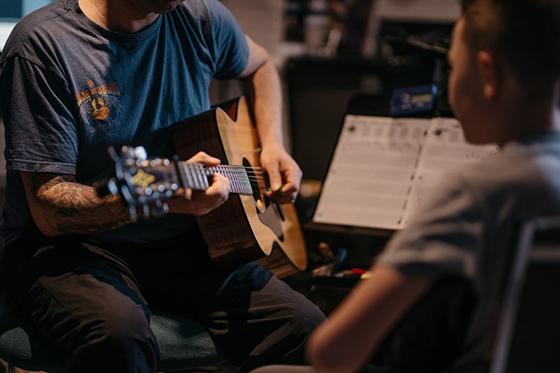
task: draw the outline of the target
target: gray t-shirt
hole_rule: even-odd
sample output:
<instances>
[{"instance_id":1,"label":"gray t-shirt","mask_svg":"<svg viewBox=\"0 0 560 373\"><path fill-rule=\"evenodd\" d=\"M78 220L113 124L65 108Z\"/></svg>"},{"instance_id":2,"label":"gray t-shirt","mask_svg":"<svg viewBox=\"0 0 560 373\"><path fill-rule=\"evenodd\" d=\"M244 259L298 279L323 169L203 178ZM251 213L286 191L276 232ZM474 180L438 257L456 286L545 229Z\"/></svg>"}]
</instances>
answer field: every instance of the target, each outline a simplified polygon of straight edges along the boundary
<instances>
[{"instance_id":1,"label":"gray t-shirt","mask_svg":"<svg viewBox=\"0 0 560 373\"><path fill-rule=\"evenodd\" d=\"M491 159L450 176L432 195L430 199L409 225L395 236L378 259L378 263L394 267L408 275L421 275L436 278L447 276L458 276L471 280L479 296L479 303L475 312L473 325L466 340L466 353L457 363L458 367L472 365L488 359L492 346L492 339L488 332L495 324L499 305L503 295L504 277L515 247L513 243L520 223L537 216L557 215L560 211L560 133L548 132L534 135L521 141L506 145L498 155Z\"/></svg>"},{"instance_id":2,"label":"gray t-shirt","mask_svg":"<svg viewBox=\"0 0 560 373\"><path fill-rule=\"evenodd\" d=\"M210 109L209 86L212 78L225 79L234 78L242 72L248 60L248 47L243 33L227 9L216 0L187 0L173 11L162 14L153 24L136 34L124 34L105 30L89 20L80 9L77 0L60 0L23 18L14 29L0 59L0 103L6 130L7 187L4 214L3 236L9 243L21 236L26 228L33 224L18 171L76 174L78 182L88 185L108 174L112 167L107 156L108 145L144 145L150 155L170 156L172 151L171 140L158 131L172 124ZM175 236L195 227L191 216L170 215L166 217L133 224L95 236L101 240L116 242L146 242Z\"/></svg>"}]
</instances>

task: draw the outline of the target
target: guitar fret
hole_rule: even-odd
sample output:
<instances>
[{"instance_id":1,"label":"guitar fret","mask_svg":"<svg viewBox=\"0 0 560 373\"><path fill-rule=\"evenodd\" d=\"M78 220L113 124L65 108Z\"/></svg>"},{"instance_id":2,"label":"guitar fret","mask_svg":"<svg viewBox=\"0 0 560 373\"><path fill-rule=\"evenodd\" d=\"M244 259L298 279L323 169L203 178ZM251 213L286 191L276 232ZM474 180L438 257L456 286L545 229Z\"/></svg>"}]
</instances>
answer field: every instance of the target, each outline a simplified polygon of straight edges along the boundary
<instances>
[{"instance_id":1,"label":"guitar fret","mask_svg":"<svg viewBox=\"0 0 560 373\"><path fill-rule=\"evenodd\" d=\"M197 178L199 185L198 183L199 190L202 190L206 189L205 182L205 177L202 173L203 171L203 166L199 165L195 165L194 169L193 170Z\"/></svg>"},{"instance_id":2,"label":"guitar fret","mask_svg":"<svg viewBox=\"0 0 560 373\"><path fill-rule=\"evenodd\" d=\"M227 170L223 167L220 165L221 166L216 166L216 172L227 178L230 182L230 191L232 187L231 181L227 173Z\"/></svg>"},{"instance_id":3,"label":"guitar fret","mask_svg":"<svg viewBox=\"0 0 560 373\"><path fill-rule=\"evenodd\" d=\"M211 167L207 167L197 164L188 164L185 162L181 162L179 167L182 186L186 188L190 188L196 190L204 190L208 188L210 183L208 180L208 176L217 173L226 177L230 182L230 188L232 193L236 194L253 195L253 185L245 167L243 166L237 166L223 165Z\"/></svg>"},{"instance_id":4,"label":"guitar fret","mask_svg":"<svg viewBox=\"0 0 560 373\"><path fill-rule=\"evenodd\" d=\"M240 187L242 186L239 184L238 178L236 174L235 170L232 170L232 177L234 181L234 183L238 191L241 193L244 190Z\"/></svg>"},{"instance_id":5,"label":"guitar fret","mask_svg":"<svg viewBox=\"0 0 560 373\"><path fill-rule=\"evenodd\" d=\"M204 182L204 184L206 189L209 188L210 184L209 178L210 174L208 172L207 168L203 166L202 171Z\"/></svg>"},{"instance_id":6,"label":"guitar fret","mask_svg":"<svg viewBox=\"0 0 560 373\"><path fill-rule=\"evenodd\" d=\"M195 183L195 189L197 190L201 190L203 189L202 180L198 169L198 165L191 165L191 169Z\"/></svg>"},{"instance_id":7,"label":"guitar fret","mask_svg":"<svg viewBox=\"0 0 560 373\"><path fill-rule=\"evenodd\" d=\"M231 180L232 190L234 190L239 193L239 187L236 180L234 176L230 170L228 170L228 178Z\"/></svg>"},{"instance_id":8,"label":"guitar fret","mask_svg":"<svg viewBox=\"0 0 560 373\"><path fill-rule=\"evenodd\" d=\"M233 171L234 170L228 170L229 177L231 178L232 182L233 186L234 184L235 189L239 194L242 190L239 186L239 184L235 175Z\"/></svg>"},{"instance_id":9,"label":"guitar fret","mask_svg":"<svg viewBox=\"0 0 560 373\"><path fill-rule=\"evenodd\" d=\"M239 181L242 189L247 191L252 194L252 190L251 188L247 188L247 184L245 180L247 180L246 176L245 174L245 178L243 174L244 170L238 170L239 177Z\"/></svg>"},{"instance_id":10,"label":"guitar fret","mask_svg":"<svg viewBox=\"0 0 560 373\"><path fill-rule=\"evenodd\" d=\"M210 185L211 181L210 177L211 175L206 167L203 168L203 172L204 182L207 189Z\"/></svg>"},{"instance_id":11,"label":"guitar fret","mask_svg":"<svg viewBox=\"0 0 560 373\"><path fill-rule=\"evenodd\" d=\"M198 165L195 165L194 170L195 173L197 177L199 190L202 190L206 189L205 183L204 180L206 176L204 175L203 174L203 170L202 166Z\"/></svg>"},{"instance_id":12,"label":"guitar fret","mask_svg":"<svg viewBox=\"0 0 560 373\"><path fill-rule=\"evenodd\" d=\"M241 166L219 165L221 166L210 167L206 169L208 174L218 173L226 177L230 182L230 191L236 194L253 195L253 190L249 178L245 169L245 167Z\"/></svg>"},{"instance_id":13,"label":"guitar fret","mask_svg":"<svg viewBox=\"0 0 560 373\"><path fill-rule=\"evenodd\" d=\"M193 181L191 188L197 190L199 189L198 180L198 178L194 169L193 170L193 165L189 165L189 172Z\"/></svg>"},{"instance_id":14,"label":"guitar fret","mask_svg":"<svg viewBox=\"0 0 560 373\"><path fill-rule=\"evenodd\" d=\"M233 181L233 185L235 186L237 192L241 193L242 191L242 187L241 189L236 176L232 173L231 177Z\"/></svg>"},{"instance_id":15,"label":"guitar fret","mask_svg":"<svg viewBox=\"0 0 560 373\"><path fill-rule=\"evenodd\" d=\"M229 168L223 168L223 172L224 172L226 177L230 180L230 184L231 190L233 193L240 193L240 191L232 174Z\"/></svg>"},{"instance_id":16,"label":"guitar fret","mask_svg":"<svg viewBox=\"0 0 560 373\"><path fill-rule=\"evenodd\" d=\"M251 190L252 192L252 188L249 180L248 177L245 177L242 182L243 183L243 187L248 190ZM246 176L246 173L245 174Z\"/></svg>"},{"instance_id":17,"label":"guitar fret","mask_svg":"<svg viewBox=\"0 0 560 373\"><path fill-rule=\"evenodd\" d=\"M253 194L253 191L248 182L248 177L245 168L241 167L237 167L237 171L239 183L240 185L240 189L244 190L246 194Z\"/></svg>"},{"instance_id":18,"label":"guitar fret","mask_svg":"<svg viewBox=\"0 0 560 373\"><path fill-rule=\"evenodd\" d=\"M216 166L212 168L212 173L216 174L220 174L220 175L228 177L227 176L223 171L221 167L222 166Z\"/></svg>"},{"instance_id":19,"label":"guitar fret","mask_svg":"<svg viewBox=\"0 0 560 373\"><path fill-rule=\"evenodd\" d=\"M188 187L192 189L192 188L196 188L196 180L193 175L191 165L187 164L185 164L185 168L187 172L187 176L189 180L189 185Z\"/></svg>"},{"instance_id":20,"label":"guitar fret","mask_svg":"<svg viewBox=\"0 0 560 373\"><path fill-rule=\"evenodd\" d=\"M181 169L183 177L183 187L186 188L191 188L194 182L190 173L189 165L185 162L181 162Z\"/></svg>"}]
</instances>

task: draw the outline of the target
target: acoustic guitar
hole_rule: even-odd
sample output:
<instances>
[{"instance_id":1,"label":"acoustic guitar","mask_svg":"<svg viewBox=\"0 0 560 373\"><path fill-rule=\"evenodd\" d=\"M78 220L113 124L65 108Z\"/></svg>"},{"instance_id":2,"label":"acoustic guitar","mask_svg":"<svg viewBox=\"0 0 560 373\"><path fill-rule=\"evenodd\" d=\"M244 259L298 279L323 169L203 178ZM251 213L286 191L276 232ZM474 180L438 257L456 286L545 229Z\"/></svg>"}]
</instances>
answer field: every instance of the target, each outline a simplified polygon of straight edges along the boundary
<instances>
[{"instance_id":1,"label":"acoustic guitar","mask_svg":"<svg viewBox=\"0 0 560 373\"><path fill-rule=\"evenodd\" d=\"M171 132L177 155L176 159L148 158L143 148L122 147L119 151L109 149L115 165L115 176L98 188L99 195L120 194L128 204L132 220L162 215L167 212L166 200L173 197L178 188L190 188L194 190L203 190L209 187L209 177L216 172L229 178L231 188L230 196L224 204L207 214L197 218L202 234L207 243L210 257L219 265L232 267L248 261L257 260L281 278L307 268L307 257L305 244L294 206L290 204L279 205L266 196L265 192L269 186L266 173L260 166L260 149L255 125L245 97L241 97L223 104L216 108L173 125L166 130ZM197 164L189 164L178 159L189 159L199 151L203 151L221 160L221 166L207 167Z\"/></svg>"}]
</instances>

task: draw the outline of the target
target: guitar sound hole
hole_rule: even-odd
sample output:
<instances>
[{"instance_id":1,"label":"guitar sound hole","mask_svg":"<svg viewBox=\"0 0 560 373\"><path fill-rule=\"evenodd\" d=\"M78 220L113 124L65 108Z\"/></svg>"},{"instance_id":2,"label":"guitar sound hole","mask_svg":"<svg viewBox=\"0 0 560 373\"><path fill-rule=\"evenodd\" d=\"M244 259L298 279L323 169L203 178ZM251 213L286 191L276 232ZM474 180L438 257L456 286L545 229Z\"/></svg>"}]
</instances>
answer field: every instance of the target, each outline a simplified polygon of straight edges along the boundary
<instances>
[{"instance_id":1,"label":"guitar sound hole","mask_svg":"<svg viewBox=\"0 0 560 373\"><path fill-rule=\"evenodd\" d=\"M281 205L277 203L274 203L277 213L281 220L284 221L286 220L284 214L283 210Z\"/></svg>"},{"instance_id":2,"label":"guitar sound hole","mask_svg":"<svg viewBox=\"0 0 560 373\"><path fill-rule=\"evenodd\" d=\"M282 229L281 223L284 219L280 206L276 206L276 203L271 203L270 199L261 193L261 188L266 188L267 184L263 178L259 184L257 178L251 178L250 182L253 190L253 197L256 202L255 206L259 220L273 232L280 241L284 242L284 235ZM251 167L251 163L245 158L243 160L243 166L247 167Z\"/></svg>"},{"instance_id":3,"label":"guitar sound hole","mask_svg":"<svg viewBox=\"0 0 560 373\"><path fill-rule=\"evenodd\" d=\"M266 199L261 193L261 185L263 185L264 184L259 184L258 179L257 177L251 177L250 180L251 187L253 192L253 197L256 201L260 201L265 204L263 205L268 205L268 201ZM252 167L251 163L245 158L243 158L243 166L248 167Z\"/></svg>"}]
</instances>

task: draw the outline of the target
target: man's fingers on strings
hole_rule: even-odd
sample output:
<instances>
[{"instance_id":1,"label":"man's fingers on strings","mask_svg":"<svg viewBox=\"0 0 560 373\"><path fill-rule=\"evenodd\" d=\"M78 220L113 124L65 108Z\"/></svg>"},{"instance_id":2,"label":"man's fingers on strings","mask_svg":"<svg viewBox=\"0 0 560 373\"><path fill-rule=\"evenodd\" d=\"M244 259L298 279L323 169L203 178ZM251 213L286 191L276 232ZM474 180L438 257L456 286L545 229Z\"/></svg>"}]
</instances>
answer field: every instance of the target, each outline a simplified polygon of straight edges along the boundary
<instances>
[{"instance_id":1,"label":"man's fingers on strings","mask_svg":"<svg viewBox=\"0 0 560 373\"><path fill-rule=\"evenodd\" d=\"M298 189L295 183L291 182L287 182L287 183L283 185L280 191L281 192L284 194L293 194L297 193Z\"/></svg>"},{"instance_id":2,"label":"man's fingers on strings","mask_svg":"<svg viewBox=\"0 0 560 373\"><path fill-rule=\"evenodd\" d=\"M295 164L292 165L294 166L288 168L283 171L283 175L286 181L285 184L288 185L292 186L297 190L299 184L300 184L302 176L302 172L300 168Z\"/></svg>"},{"instance_id":3,"label":"man's fingers on strings","mask_svg":"<svg viewBox=\"0 0 560 373\"><path fill-rule=\"evenodd\" d=\"M265 167L268 174L269 182L270 184L269 191L279 191L282 187L282 181L278 165L277 163L272 163Z\"/></svg>"},{"instance_id":4,"label":"man's fingers on strings","mask_svg":"<svg viewBox=\"0 0 560 373\"><path fill-rule=\"evenodd\" d=\"M298 190L294 184L284 184L279 190L275 191L271 190L267 191L267 195L271 198L278 203L282 204L287 203L292 203L296 200Z\"/></svg>"}]
</instances>

